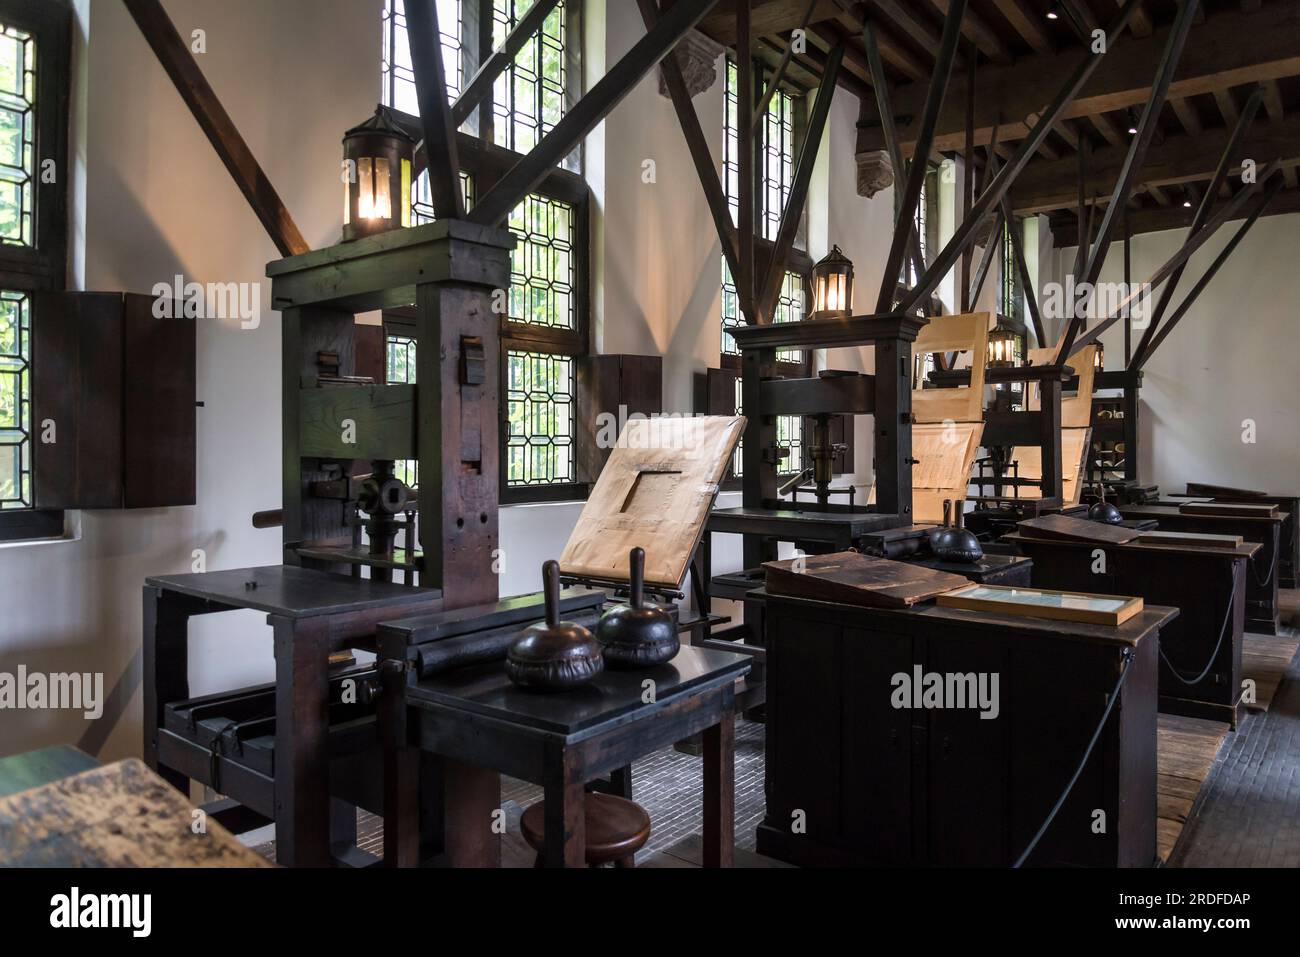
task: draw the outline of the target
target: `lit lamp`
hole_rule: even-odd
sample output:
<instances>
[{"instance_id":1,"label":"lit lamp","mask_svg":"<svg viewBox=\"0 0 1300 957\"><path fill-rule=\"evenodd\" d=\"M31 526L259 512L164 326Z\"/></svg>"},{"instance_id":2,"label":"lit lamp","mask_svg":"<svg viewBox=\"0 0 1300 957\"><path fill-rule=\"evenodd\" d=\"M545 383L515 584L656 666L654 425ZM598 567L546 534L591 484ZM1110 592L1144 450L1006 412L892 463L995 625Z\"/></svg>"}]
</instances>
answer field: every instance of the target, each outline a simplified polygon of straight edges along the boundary
<instances>
[{"instance_id":1,"label":"lit lamp","mask_svg":"<svg viewBox=\"0 0 1300 957\"><path fill-rule=\"evenodd\" d=\"M1094 367L1097 372L1104 372L1104 346L1099 342L1097 342L1094 354Z\"/></svg>"},{"instance_id":2,"label":"lit lamp","mask_svg":"<svg viewBox=\"0 0 1300 957\"><path fill-rule=\"evenodd\" d=\"M838 246L834 246L829 254L813 266L812 270L813 288L813 310L810 319L847 318L851 315L853 286L853 264L841 251Z\"/></svg>"},{"instance_id":3,"label":"lit lamp","mask_svg":"<svg viewBox=\"0 0 1300 957\"><path fill-rule=\"evenodd\" d=\"M345 200L343 238L345 242L410 225L411 179L415 142L405 131L391 120L381 107L371 119L347 132L343 139Z\"/></svg>"},{"instance_id":4,"label":"lit lamp","mask_svg":"<svg viewBox=\"0 0 1300 957\"><path fill-rule=\"evenodd\" d=\"M1006 368L1015 366L1019 349L1019 338L1016 333L1009 329L999 327L990 332L987 345L988 352L987 359L987 366L993 368Z\"/></svg>"}]
</instances>

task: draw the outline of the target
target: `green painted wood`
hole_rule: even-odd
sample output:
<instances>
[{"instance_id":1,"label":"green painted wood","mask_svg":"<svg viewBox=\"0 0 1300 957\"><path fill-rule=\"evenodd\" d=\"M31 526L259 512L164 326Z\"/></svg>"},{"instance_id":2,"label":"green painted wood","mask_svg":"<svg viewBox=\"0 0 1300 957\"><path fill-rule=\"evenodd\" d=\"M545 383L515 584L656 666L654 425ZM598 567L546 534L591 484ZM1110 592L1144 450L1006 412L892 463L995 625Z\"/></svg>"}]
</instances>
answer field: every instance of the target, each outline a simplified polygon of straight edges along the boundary
<instances>
[{"instance_id":1,"label":"green painted wood","mask_svg":"<svg viewBox=\"0 0 1300 957\"><path fill-rule=\"evenodd\" d=\"M303 457L384 460L408 460L416 457L415 404L416 386L408 384L377 386L334 386L302 389L299 394L299 452Z\"/></svg>"},{"instance_id":2,"label":"green painted wood","mask_svg":"<svg viewBox=\"0 0 1300 957\"><path fill-rule=\"evenodd\" d=\"M41 786L99 766L96 759L74 747L65 745L50 747L7 757L0 758L0 798Z\"/></svg>"}]
</instances>

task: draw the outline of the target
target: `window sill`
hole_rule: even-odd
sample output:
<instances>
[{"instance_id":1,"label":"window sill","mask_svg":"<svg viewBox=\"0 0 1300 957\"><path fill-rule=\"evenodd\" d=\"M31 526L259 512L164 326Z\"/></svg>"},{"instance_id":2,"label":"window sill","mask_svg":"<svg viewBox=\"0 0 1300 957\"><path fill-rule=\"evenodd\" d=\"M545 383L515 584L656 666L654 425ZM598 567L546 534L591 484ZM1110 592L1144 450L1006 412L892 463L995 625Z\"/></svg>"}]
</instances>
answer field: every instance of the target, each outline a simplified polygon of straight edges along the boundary
<instances>
[{"instance_id":1,"label":"window sill","mask_svg":"<svg viewBox=\"0 0 1300 957\"><path fill-rule=\"evenodd\" d=\"M80 541L82 537L80 511L66 511L64 519L64 530L62 535L33 538L0 539L0 551L8 549L56 545Z\"/></svg>"}]
</instances>

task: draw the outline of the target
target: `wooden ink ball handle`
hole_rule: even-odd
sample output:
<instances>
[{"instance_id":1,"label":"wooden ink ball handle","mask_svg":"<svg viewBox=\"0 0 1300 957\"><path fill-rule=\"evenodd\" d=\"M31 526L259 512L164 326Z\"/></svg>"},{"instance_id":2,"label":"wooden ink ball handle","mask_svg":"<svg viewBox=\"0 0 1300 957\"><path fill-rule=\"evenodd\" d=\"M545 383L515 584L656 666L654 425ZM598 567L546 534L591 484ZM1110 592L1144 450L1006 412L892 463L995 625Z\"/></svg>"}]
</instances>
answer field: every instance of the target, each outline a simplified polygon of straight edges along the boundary
<instances>
[{"instance_id":1,"label":"wooden ink ball handle","mask_svg":"<svg viewBox=\"0 0 1300 957\"><path fill-rule=\"evenodd\" d=\"M634 609L641 609L644 599L644 583L645 553L644 549L638 546L631 549L629 557L630 575L630 606Z\"/></svg>"},{"instance_id":2,"label":"wooden ink ball handle","mask_svg":"<svg viewBox=\"0 0 1300 957\"><path fill-rule=\"evenodd\" d=\"M546 612L546 621L548 628L555 629L560 625L560 569L559 562L555 560L548 560L543 565L542 573L543 579L543 590Z\"/></svg>"}]
</instances>

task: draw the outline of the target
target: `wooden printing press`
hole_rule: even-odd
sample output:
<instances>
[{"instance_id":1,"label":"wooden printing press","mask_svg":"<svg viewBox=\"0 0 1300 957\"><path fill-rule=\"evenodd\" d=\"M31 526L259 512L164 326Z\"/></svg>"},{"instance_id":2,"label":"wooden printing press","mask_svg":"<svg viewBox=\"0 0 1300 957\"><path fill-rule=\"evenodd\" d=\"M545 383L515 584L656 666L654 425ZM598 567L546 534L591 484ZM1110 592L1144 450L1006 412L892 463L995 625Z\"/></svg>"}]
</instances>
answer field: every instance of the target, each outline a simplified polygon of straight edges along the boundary
<instances>
[{"instance_id":1,"label":"wooden printing press","mask_svg":"<svg viewBox=\"0 0 1300 957\"><path fill-rule=\"evenodd\" d=\"M374 650L380 621L497 602L498 578L490 571L498 542L499 319L491 307L492 290L508 286L513 234L461 221L451 220L376 235L270 263L273 303L282 313L283 566L150 578L145 589L145 760L179 786L192 778L231 798L230 813L277 823L277 859L291 865L368 862L355 848L356 806L380 812L380 757L372 709L380 685L374 669L332 670L331 655L351 649ZM236 608L265 611L275 633L276 683L196 700L188 692L186 623L190 616ZM418 385L385 385L357 374L357 313L414 304ZM415 461L426 489L411 508L410 491L393 474L393 462ZM425 767L420 781L428 820L435 820L436 768ZM359 545L363 527L371 542Z\"/></svg>"},{"instance_id":2,"label":"wooden printing press","mask_svg":"<svg viewBox=\"0 0 1300 957\"><path fill-rule=\"evenodd\" d=\"M180 789L194 779L227 797L211 811L239 831L275 821L278 861L288 865L371 864L375 859L355 847L357 807L386 816L391 865L415 863L444 852L456 863L493 863L493 855L465 814L496 776L437 751L420 750L429 733L407 740L407 690L459 666L503 676L504 647L547 612L542 594L500 600L493 562L498 550L498 318L490 307L491 291L508 285L511 233L448 220L380 235L270 264L275 304L283 311L285 465L282 515L260 515L259 525L283 524L284 566L153 577L145 587L146 760ZM679 589L713 497L744 420L733 418L689 421L696 432L686 452L663 453L646 441L615 450L564 558L574 577L627 588L627 541L650 547L652 585ZM642 727L673 728L661 715L689 704L697 719L675 725L683 736L705 731L724 790L715 793L714 843L729 819L730 723L733 684L749 669L742 656L686 648L655 704L629 703ZM187 685L187 624L190 616L240 608L264 611L275 632L276 683L193 699ZM359 338L354 313L416 302L417 385L386 385L355 374ZM556 612L590 624L606 606L604 591L569 591L555 597ZM375 666L331 665L331 656L355 648L380 654ZM392 467L399 461L416 461L426 494L402 485ZM586 533L609 548L583 548ZM573 863L568 844L552 857ZM664 520L665 506L681 521ZM635 741L624 752L640 756Z\"/></svg>"},{"instance_id":3,"label":"wooden printing press","mask_svg":"<svg viewBox=\"0 0 1300 957\"><path fill-rule=\"evenodd\" d=\"M736 329L745 369L744 504L712 511L706 531L744 534L746 571L713 577L711 594L741 600L746 621L705 638L707 647L743 649L765 667L767 813L758 833L759 852L799 864L1013 864L1023 855L1028 863L1145 866L1155 863L1155 755L1158 633L1179 614L1176 609L1150 605L1119 622L1066 621L1037 618L1042 609L939 607L946 598L972 588L1000 596L1030 592L1048 604L1065 601L1055 593L988 583L974 566L955 574L927 559L919 546L936 527L918 522L923 498L927 517L963 492L984 423L981 388L930 390L913 414L911 341L920 349L970 351L982 361L987 315L932 319L933 331L921 320L900 316L858 317ZM876 492L867 506L831 502L825 493L794 504L777 500L774 416L822 411L876 414ZM890 705L890 677L917 668L956 674L998 672L1007 683L1001 720L984 721L967 711L904 710ZM875 346L877 376L832 375L786 382L772 378L774 349L869 343ZM1038 367L1017 373L1044 383L1047 413L1031 412L1004 429L1015 444L1046 447L1047 497L1059 499L1059 387L1069 370ZM1101 721L1100 738L1062 809L1036 838ZM1141 600L1084 594L1070 600L1139 608ZM791 541L809 553L793 560L776 561L776 542ZM945 424L965 420L967 443L942 441ZM1111 823L1100 840L1089 823L1100 809ZM1027 573L1032 563L1021 557L990 556ZM925 463L925 457L957 452L963 461ZM934 435L924 452L915 443L917 430ZM848 550L876 548L902 562ZM1006 762L988 762L988 752L1007 754ZM954 417L956 402L974 411Z\"/></svg>"},{"instance_id":4,"label":"wooden printing press","mask_svg":"<svg viewBox=\"0 0 1300 957\"><path fill-rule=\"evenodd\" d=\"M747 705L762 704L763 606L750 595L763 581L762 563L776 558L778 542L789 542L808 555L851 548L953 571L974 581L1027 582L1028 561L1016 556L992 556L959 564L940 561L927 548L928 534L942 519L944 501L963 502L982 427L982 388L969 386L937 393L916 388L913 352L956 351L984 357L989 316L985 313L927 319L903 315L866 316L734 329L730 331L742 353L742 404L748 419L744 441L741 507L713 509L695 562L696 606L707 610L712 597L739 601L745 620L724 629L709 628L692 640L707 647L736 649L756 658ZM837 414L874 416L875 481L866 504L831 500L847 491L833 487L832 456L825 429L814 429L811 469L780 487L775 422L779 415L824 416ZM777 350L872 346L877 371L874 375L825 371L813 378L778 379ZM743 537L743 571L711 575L711 534L736 533ZM798 500L799 484L812 477L811 501Z\"/></svg>"}]
</instances>

